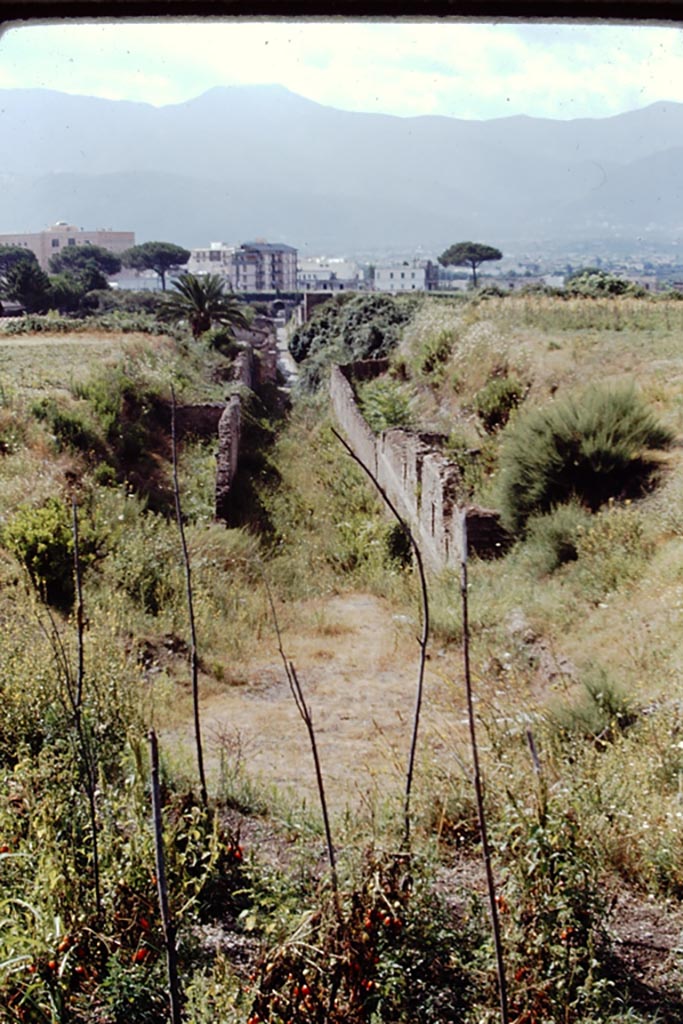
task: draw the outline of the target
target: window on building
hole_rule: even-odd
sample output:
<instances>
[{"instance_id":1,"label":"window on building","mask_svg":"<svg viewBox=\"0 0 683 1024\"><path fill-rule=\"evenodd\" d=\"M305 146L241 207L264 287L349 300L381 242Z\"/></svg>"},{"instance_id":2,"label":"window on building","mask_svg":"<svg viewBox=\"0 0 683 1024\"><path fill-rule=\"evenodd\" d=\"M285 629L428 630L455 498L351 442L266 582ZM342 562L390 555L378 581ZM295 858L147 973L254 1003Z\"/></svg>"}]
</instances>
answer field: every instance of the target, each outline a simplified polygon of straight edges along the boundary
<instances>
[{"instance_id":1,"label":"window on building","mask_svg":"<svg viewBox=\"0 0 683 1024\"><path fill-rule=\"evenodd\" d=\"M69 237L67 241L68 246L75 246L76 244L76 239L73 237Z\"/></svg>"},{"instance_id":2,"label":"window on building","mask_svg":"<svg viewBox=\"0 0 683 1024\"><path fill-rule=\"evenodd\" d=\"M54 248L58 248L60 245L60 240L54 237L51 241L51 247Z\"/></svg>"}]
</instances>

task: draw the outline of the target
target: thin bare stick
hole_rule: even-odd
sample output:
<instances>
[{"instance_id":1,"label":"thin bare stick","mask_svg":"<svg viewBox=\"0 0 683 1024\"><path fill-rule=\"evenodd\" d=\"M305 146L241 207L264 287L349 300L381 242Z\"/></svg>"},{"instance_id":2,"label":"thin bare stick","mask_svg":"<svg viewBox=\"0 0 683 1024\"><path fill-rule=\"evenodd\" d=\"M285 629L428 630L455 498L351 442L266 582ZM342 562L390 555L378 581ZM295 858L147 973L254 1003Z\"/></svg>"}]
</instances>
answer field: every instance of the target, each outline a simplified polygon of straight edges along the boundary
<instances>
[{"instance_id":1,"label":"thin bare stick","mask_svg":"<svg viewBox=\"0 0 683 1024\"><path fill-rule=\"evenodd\" d=\"M175 928L170 912L164 859L159 770L158 742L155 731L151 729L148 734L151 759L151 788L157 888L166 953L170 1007L172 1024L181 1024L180 996L175 938Z\"/></svg>"},{"instance_id":2,"label":"thin bare stick","mask_svg":"<svg viewBox=\"0 0 683 1024\"><path fill-rule=\"evenodd\" d=\"M284 650L283 641L271 588L263 570L262 575L270 607L278 643L278 648L285 670L288 682L297 710L307 729L314 763L318 791L325 832L331 880L338 920L341 921L341 908L339 898L339 892L337 866L322 772L317 746L316 736L311 713L304 699L302 688L293 663L288 659Z\"/></svg>"},{"instance_id":3,"label":"thin bare stick","mask_svg":"<svg viewBox=\"0 0 683 1024\"><path fill-rule=\"evenodd\" d=\"M84 611L82 591L82 581L80 559L78 509L76 498L72 496L72 525L74 556L74 575L76 595L76 613L78 657L74 713L79 720L83 696L84 674Z\"/></svg>"},{"instance_id":4,"label":"thin bare stick","mask_svg":"<svg viewBox=\"0 0 683 1024\"><path fill-rule=\"evenodd\" d=\"M421 552L411 529L399 512L374 474L356 454L348 443L336 429L332 428L333 433L351 457L361 468L370 479L385 503L407 536L415 556L420 582L422 613L422 631L418 640L420 651L414 713L405 787L404 810L404 828L403 845L406 850L410 848L410 838L411 824L410 811L411 797L424 686L424 680L429 634L429 608L426 578Z\"/></svg>"},{"instance_id":5,"label":"thin bare stick","mask_svg":"<svg viewBox=\"0 0 683 1024\"><path fill-rule=\"evenodd\" d=\"M190 558L185 535L180 496L177 461L176 408L175 390L171 387L172 404L171 428L173 479L176 517L181 543L186 583L186 596L191 640L190 653L191 676L196 754L200 784L200 795L203 806L207 806L208 800L204 763L199 704L198 665L197 643L193 599Z\"/></svg>"},{"instance_id":6,"label":"thin bare stick","mask_svg":"<svg viewBox=\"0 0 683 1024\"><path fill-rule=\"evenodd\" d=\"M461 590L463 625L463 652L468 718L473 768L473 782L475 790L479 825L485 868L498 975L501 1024L508 1024L509 1020L506 977L499 917L485 812L475 719L470 657L468 602L468 553L467 514L465 509L462 514Z\"/></svg>"},{"instance_id":7,"label":"thin bare stick","mask_svg":"<svg viewBox=\"0 0 683 1024\"><path fill-rule=\"evenodd\" d=\"M74 680L70 660L51 610L46 604L45 609L50 625L49 631L39 615L38 623L52 649L57 669L62 675L68 701L60 694L60 698L66 710L73 712L73 721L76 738L76 748L80 757L89 811L93 864L93 873L97 916L101 917L103 911L100 874L97 814L97 758L92 745L91 738L84 726L82 715L84 676L84 647L83 640L84 620L80 579L80 563L77 508L74 501L73 514L74 564L77 579L78 609L78 667L76 680Z\"/></svg>"}]
</instances>

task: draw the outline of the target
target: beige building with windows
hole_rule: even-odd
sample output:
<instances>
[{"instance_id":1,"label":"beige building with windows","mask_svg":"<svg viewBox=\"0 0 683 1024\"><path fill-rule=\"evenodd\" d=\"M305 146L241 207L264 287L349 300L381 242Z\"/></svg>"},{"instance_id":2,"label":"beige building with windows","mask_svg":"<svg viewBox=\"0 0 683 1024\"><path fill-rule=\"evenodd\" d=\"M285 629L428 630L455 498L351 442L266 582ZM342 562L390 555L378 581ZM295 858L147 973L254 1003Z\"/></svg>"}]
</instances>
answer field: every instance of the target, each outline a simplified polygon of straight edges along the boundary
<instances>
[{"instance_id":1,"label":"beige building with windows","mask_svg":"<svg viewBox=\"0 0 683 1024\"><path fill-rule=\"evenodd\" d=\"M259 241L233 246L221 242L214 242L207 248L192 250L186 269L195 274L217 274L225 278L235 292L294 292L297 288L297 250L289 245Z\"/></svg>"},{"instance_id":2,"label":"beige building with windows","mask_svg":"<svg viewBox=\"0 0 683 1024\"><path fill-rule=\"evenodd\" d=\"M64 222L58 222L44 231L33 233L11 234L0 234L0 245L13 245L25 248L33 252L43 270L49 270L49 259L67 247L91 244L101 247L119 255L127 249L135 245L135 232L115 231L110 229L84 230Z\"/></svg>"}]
</instances>

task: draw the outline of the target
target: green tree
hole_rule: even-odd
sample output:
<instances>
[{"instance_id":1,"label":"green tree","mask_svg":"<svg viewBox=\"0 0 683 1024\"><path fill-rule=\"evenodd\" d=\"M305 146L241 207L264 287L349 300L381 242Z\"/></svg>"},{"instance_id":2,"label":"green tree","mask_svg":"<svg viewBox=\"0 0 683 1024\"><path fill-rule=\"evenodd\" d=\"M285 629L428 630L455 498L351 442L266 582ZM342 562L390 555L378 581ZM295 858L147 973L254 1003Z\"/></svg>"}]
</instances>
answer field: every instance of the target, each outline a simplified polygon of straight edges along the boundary
<instances>
[{"instance_id":1,"label":"green tree","mask_svg":"<svg viewBox=\"0 0 683 1024\"><path fill-rule=\"evenodd\" d=\"M121 267L121 261L120 257L108 250L99 246L87 244L87 245L67 247L50 258L49 270L56 274L68 274L74 277L83 287L84 291L89 291L108 287L107 277L120 271Z\"/></svg>"},{"instance_id":2,"label":"green tree","mask_svg":"<svg viewBox=\"0 0 683 1024\"><path fill-rule=\"evenodd\" d=\"M147 270L152 270L156 272L161 280L162 290L166 291L166 274L171 270L187 263L191 254L189 250L173 243L154 241L150 241L133 247L125 251L122 255L122 261L124 266L140 271Z\"/></svg>"},{"instance_id":3,"label":"green tree","mask_svg":"<svg viewBox=\"0 0 683 1024\"><path fill-rule=\"evenodd\" d=\"M4 279L8 271L14 267L19 263L25 262L33 264L37 266L38 262L34 253L30 250L18 245L0 245L0 279Z\"/></svg>"},{"instance_id":4,"label":"green tree","mask_svg":"<svg viewBox=\"0 0 683 1024\"><path fill-rule=\"evenodd\" d=\"M0 283L0 297L9 300L19 302L28 313L41 313L49 309L51 304L50 289L50 280L48 276L39 266L37 262L26 259L18 261L5 272Z\"/></svg>"},{"instance_id":5,"label":"green tree","mask_svg":"<svg viewBox=\"0 0 683 1024\"><path fill-rule=\"evenodd\" d=\"M208 275L200 277L190 273L184 273L171 283L175 291L167 295L164 313L176 319L187 319L192 331L193 337L197 338L206 331L210 330L213 324L222 324L231 329L235 327L248 328L249 321L242 308L232 294L227 292L224 280L218 275Z\"/></svg>"},{"instance_id":6,"label":"green tree","mask_svg":"<svg viewBox=\"0 0 683 1024\"><path fill-rule=\"evenodd\" d=\"M443 266L468 266L472 269L473 287L477 288L477 268L482 262L502 260L502 252L496 248L485 244L466 241L454 244L444 251L439 258L439 263Z\"/></svg>"}]
</instances>

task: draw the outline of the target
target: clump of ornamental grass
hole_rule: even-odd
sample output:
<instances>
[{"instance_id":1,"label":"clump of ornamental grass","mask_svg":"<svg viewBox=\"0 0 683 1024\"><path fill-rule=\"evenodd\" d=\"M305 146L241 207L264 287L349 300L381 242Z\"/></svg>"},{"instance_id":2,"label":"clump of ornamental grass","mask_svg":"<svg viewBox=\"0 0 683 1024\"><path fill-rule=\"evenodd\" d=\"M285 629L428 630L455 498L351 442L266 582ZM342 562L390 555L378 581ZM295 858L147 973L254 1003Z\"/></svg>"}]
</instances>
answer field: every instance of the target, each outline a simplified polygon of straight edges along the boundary
<instances>
[{"instance_id":1,"label":"clump of ornamental grass","mask_svg":"<svg viewBox=\"0 0 683 1024\"><path fill-rule=\"evenodd\" d=\"M673 432L661 424L632 388L610 389L593 388L579 398L567 398L534 410L517 419L508 432L501 454L501 506L506 526L513 532L524 530L531 515L550 511L554 507L574 498L593 511L612 498L638 495L653 481L660 463L654 453L670 447L674 439Z\"/></svg>"}]
</instances>

